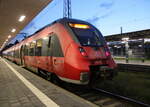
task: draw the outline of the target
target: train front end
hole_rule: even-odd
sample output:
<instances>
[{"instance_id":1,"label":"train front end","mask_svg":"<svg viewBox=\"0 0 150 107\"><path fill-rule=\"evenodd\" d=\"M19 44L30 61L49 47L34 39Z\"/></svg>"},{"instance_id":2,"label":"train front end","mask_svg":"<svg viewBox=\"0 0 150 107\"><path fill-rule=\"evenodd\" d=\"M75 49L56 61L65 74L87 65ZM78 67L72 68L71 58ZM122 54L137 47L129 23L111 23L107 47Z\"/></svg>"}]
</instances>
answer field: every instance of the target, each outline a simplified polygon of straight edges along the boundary
<instances>
[{"instance_id":1,"label":"train front end","mask_svg":"<svg viewBox=\"0 0 150 107\"><path fill-rule=\"evenodd\" d=\"M74 83L80 84L84 84L95 83L100 80L107 79L112 79L114 75L116 75L115 69L117 66L113 59L105 41L104 37L102 35L95 27L90 24L86 22L80 21L75 21L77 20L73 21L68 21L67 23L67 27L74 41L69 46L66 53L65 60L65 66L67 73L68 77Z\"/></svg>"}]
</instances>

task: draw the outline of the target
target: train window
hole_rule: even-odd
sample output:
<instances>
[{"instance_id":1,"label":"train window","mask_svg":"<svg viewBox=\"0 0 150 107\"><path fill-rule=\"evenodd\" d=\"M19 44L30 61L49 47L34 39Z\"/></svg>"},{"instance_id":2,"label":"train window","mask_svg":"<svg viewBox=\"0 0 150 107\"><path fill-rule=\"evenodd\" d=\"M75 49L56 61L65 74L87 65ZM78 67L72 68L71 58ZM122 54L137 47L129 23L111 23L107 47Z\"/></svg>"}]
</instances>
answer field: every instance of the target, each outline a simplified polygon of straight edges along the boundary
<instances>
[{"instance_id":1,"label":"train window","mask_svg":"<svg viewBox=\"0 0 150 107\"><path fill-rule=\"evenodd\" d=\"M29 55L32 56L34 56L35 55L34 50L35 52L35 48L36 42L34 41L30 43Z\"/></svg>"},{"instance_id":2,"label":"train window","mask_svg":"<svg viewBox=\"0 0 150 107\"><path fill-rule=\"evenodd\" d=\"M57 36L58 35L53 35L51 38L51 42L50 46L52 51L52 56L57 57L63 57L64 56L63 53L59 39Z\"/></svg>"},{"instance_id":3,"label":"train window","mask_svg":"<svg viewBox=\"0 0 150 107\"><path fill-rule=\"evenodd\" d=\"M88 26L87 28L73 27L71 27L72 30L78 39L81 44L81 45L86 46L100 46L104 45L104 39L102 35L99 31L94 28L92 28ZM87 27L85 26L80 26L83 27Z\"/></svg>"},{"instance_id":4,"label":"train window","mask_svg":"<svg viewBox=\"0 0 150 107\"><path fill-rule=\"evenodd\" d=\"M24 51L25 56L28 56L29 44L28 42L25 46Z\"/></svg>"},{"instance_id":5,"label":"train window","mask_svg":"<svg viewBox=\"0 0 150 107\"><path fill-rule=\"evenodd\" d=\"M15 58L19 58L19 50L17 48L14 52L15 56Z\"/></svg>"},{"instance_id":6,"label":"train window","mask_svg":"<svg viewBox=\"0 0 150 107\"><path fill-rule=\"evenodd\" d=\"M37 56L41 56L42 50L42 41L43 43L42 39L40 39L36 41L36 45L35 54Z\"/></svg>"},{"instance_id":7,"label":"train window","mask_svg":"<svg viewBox=\"0 0 150 107\"><path fill-rule=\"evenodd\" d=\"M49 37L45 37L43 38L42 51L42 56L48 56L49 44Z\"/></svg>"}]
</instances>

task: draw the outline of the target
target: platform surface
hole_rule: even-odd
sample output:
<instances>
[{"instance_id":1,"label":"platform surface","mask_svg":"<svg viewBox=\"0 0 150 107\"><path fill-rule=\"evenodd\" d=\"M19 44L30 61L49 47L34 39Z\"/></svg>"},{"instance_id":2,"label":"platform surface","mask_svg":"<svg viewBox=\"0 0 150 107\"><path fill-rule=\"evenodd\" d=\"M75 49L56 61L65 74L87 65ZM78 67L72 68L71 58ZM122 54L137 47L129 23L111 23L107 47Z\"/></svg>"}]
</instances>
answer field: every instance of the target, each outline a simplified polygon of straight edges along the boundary
<instances>
[{"instance_id":1,"label":"platform surface","mask_svg":"<svg viewBox=\"0 0 150 107\"><path fill-rule=\"evenodd\" d=\"M0 58L0 107L47 107L45 106L50 107L95 107L97 106L93 104L69 92L55 85L54 85L48 81L47 81L31 72L5 59Z\"/></svg>"}]
</instances>

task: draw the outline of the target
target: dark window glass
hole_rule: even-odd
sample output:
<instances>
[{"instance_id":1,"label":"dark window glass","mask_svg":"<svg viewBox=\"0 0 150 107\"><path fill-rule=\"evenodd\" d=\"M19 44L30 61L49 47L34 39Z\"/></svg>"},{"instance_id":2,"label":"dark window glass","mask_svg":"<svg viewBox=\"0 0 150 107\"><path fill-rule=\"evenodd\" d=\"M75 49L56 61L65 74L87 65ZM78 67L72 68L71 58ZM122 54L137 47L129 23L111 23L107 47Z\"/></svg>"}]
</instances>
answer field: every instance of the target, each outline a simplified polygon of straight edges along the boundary
<instances>
[{"instance_id":1,"label":"dark window glass","mask_svg":"<svg viewBox=\"0 0 150 107\"><path fill-rule=\"evenodd\" d=\"M17 50L19 49L15 50L14 54L15 52L15 58L19 58L19 50Z\"/></svg>"},{"instance_id":2,"label":"dark window glass","mask_svg":"<svg viewBox=\"0 0 150 107\"><path fill-rule=\"evenodd\" d=\"M83 28L77 28L71 27L72 31L76 34L75 35L78 39L81 44L81 45L86 46L100 46L104 45L105 41L104 43L104 39L100 32L93 28L81 29Z\"/></svg>"},{"instance_id":3,"label":"dark window glass","mask_svg":"<svg viewBox=\"0 0 150 107\"><path fill-rule=\"evenodd\" d=\"M63 53L60 42L57 36L55 35L54 34L51 38L51 42L50 47L52 51L52 56L57 57L63 57L64 56Z\"/></svg>"},{"instance_id":4,"label":"dark window glass","mask_svg":"<svg viewBox=\"0 0 150 107\"><path fill-rule=\"evenodd\" d=\"M17 58L19 58L19 48L17 51Z\"/></svg>"},{"instance_id":5,"label":"dark window glass","mask_svg":"<svg viewBox=\"0 0 150 107\"><path fill-rule=\"evenodd\" d=\"M49 46L48 48L49 42L49 37L45 37L43 38L42 51L42 56L48 56L48 50Z\"/></svg>"},{"instance_id":6,"label":"dark window glass","mask_svg":"<svg viewBox=\"0 0 150 107\"><path fill-rule=\"evenodd\" d=\"M42 50L42 39L40 39L36 41L36 46L35 55L37 56L41 56Z\"/></svg>"},{"instance_id":7,"label":"dark window glass","mask_svg":"<svg viewBox=\"0 0 150 107\"><path fill-rule=\"evenodd\" d=\"M36 42L34 41L30 43L29 55L32 56L34 56L36 54L34 53Z\"/></svg>"},{"instance_id":8,"label":"dark window glass","mask_svg":"<svg viewBox=\"0 0 150 107\"><path fill-rule=\"evenodd\" d=\"M26 56L28 56L29 44L26 44L24 50L25 57Z\"/></svg>"},{"instance_id":9,"label":"dark window glass","mask_svg":"<svg viewBox=\"0 0 150 107\"><path fill-rule=\"evenodd\" d=\"M47 55L50 56L52 56L52 52L51 43L51 36L49 36L48 45Z\"/></svg>"}]
</instances>

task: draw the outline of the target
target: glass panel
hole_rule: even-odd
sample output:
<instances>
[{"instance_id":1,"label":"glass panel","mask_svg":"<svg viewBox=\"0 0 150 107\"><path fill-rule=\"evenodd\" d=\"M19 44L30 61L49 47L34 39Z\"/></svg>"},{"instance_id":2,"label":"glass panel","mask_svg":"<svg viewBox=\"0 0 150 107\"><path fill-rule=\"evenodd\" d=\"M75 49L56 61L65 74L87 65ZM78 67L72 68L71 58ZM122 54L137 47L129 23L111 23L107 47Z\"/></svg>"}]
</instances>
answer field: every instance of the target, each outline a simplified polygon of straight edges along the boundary
<instances>
[{"instance_id":1,"label":"glass panel","mask_svg":"<svg viewBox=\"0 0 150 107\"><path fill-rule=\"evenodd\" d=\"M81 44L81 45L86 46L103 46L105 42L104 43L104 38L103 37L99 31L93 28L85 28L87 29L79 28L71 27L72 31L76 34L75 35L78 39Z\"/></svg>"}]
</instances>

